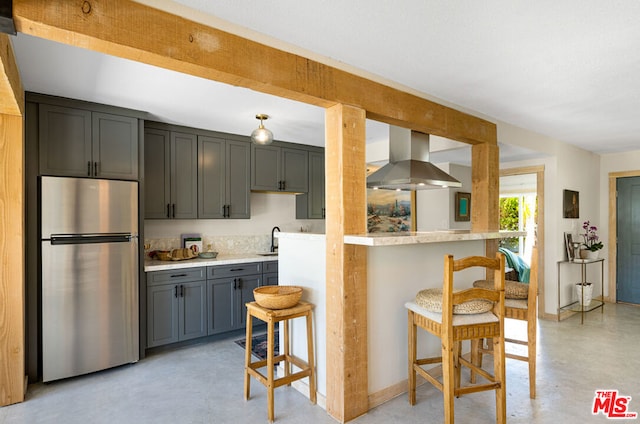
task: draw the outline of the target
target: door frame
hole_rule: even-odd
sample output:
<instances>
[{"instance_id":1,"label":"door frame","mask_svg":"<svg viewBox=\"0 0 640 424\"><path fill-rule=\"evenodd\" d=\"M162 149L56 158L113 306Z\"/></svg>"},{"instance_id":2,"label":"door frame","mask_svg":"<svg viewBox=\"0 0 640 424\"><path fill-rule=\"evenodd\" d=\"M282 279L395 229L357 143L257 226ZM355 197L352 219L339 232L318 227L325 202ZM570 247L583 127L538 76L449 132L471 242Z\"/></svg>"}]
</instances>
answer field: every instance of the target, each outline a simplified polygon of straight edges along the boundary
<instances>
[{"instance_id":1,"label":"door frame","mask_svg":"<svg viewBox=\"0 0 640 424\"><path fill-rule=\"evenodd\" d=\"M612 303L617 303L617 179L627 177L636 177L640 176L640 169L634 171L612 172L608 173L609 183L609 224L608 247L608 256L609 260L608 273L608 295L605 300Z\"/></svg>"},{"instance_id":2,"label":"door frame","mask_svg":"<svg viewBox=\"0 0 640 424\"><path fill-rule=\"evenodd\" d=\"M545 233L544 216L545 205L544 200L544 165L539 166L521 167L504 169L500 169L500 177L517 175L532 174L536 175L537 216L536 223L536 244L538 248L539 255L538 260L538 316L543 319L556 320L555 316L545 314L545 299L544 294L545 290L544 277L545 262L544 259L544 237Z\"/></svg>"}]
</instances>

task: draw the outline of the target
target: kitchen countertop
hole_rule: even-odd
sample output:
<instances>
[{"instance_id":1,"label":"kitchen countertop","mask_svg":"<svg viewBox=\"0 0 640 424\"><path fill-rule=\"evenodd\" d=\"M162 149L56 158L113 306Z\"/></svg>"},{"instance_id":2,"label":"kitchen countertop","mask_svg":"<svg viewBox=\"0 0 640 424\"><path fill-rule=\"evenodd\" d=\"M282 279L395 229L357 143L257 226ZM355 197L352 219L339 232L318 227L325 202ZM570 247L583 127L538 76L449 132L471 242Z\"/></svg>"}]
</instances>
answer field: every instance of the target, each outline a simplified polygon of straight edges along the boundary
<instances>
[{"instance_id":1,"label":"kitchen countertop","mask_svg":"<svg viewBox=\"0 0 640 424\"><path fill-rule=\"evenodd\" d=\"M438 230L440 231L418 232L401 232L391 233L389 232L348 235L344 235L344 243L349 244L362 245L374 247L379 246L388 246L412 244L435 243L476 240L498 239L525 236L527 232L518 231L471 232L467 230ZM299 233L301 232L289 233L283 232L275 234L277 238L282 239L307 240L323 240L326 234L310 233Z\"/></svg>"},{"instance_id":2,"label":"kitchen countertop","mask_svg":"<svg viewBox=\"0 0 640 424\"><path fill-rule=\"evenodd\" d=\"M344 244L350 244L370 246L387 246L411 244L434 243L475 240L498 239L525 236L527 232L511 231L473 232L458 230L441 230L443 231L423 232L376 233L371 233L359 235L344 235Z\"/></svg>"},{"instance_id":3,"label":"kitchen countertop","mask_svg":"<svg viewBox=\"0 0 640 424\"><path fill-rule=\"evenodd\" d=\"M203 259L197 258L178 261L164 261L148 259L144 261L144 271L147 272L167 270L199 267L217 265L228 265L244 263L259 262L278 261L278 255L272 255L266 256L256 253L254 254L217 255L217 258L209 259Z\"/></svg>"}]
</instances>

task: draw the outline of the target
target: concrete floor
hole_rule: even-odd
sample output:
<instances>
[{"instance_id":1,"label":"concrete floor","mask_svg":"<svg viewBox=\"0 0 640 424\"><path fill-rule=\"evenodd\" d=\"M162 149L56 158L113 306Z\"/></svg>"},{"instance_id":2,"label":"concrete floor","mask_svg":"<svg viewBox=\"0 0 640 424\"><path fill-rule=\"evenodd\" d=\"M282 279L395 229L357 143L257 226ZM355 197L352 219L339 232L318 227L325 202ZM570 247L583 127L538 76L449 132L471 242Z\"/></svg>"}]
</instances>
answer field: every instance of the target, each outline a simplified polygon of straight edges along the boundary
<instances>
[{"instance_id":1,"label":"concrete floor","mask_svg":"<svg viewBox=\"0 0 640 424\"><path fill-rule=\"evenodd\" d=\"M243 350L232 341L239 337L235 337L205 344L197 344L149 356L139 363L54 383L29 385L26 402L0 408L0 424L19 423L155 423L232 423L237 424L266 422L266 389L252 379L252 399L243 401ZM507 360L507 414L509 423L603 423L609 421L601 414L593 416L591 412L596 389L617 389L621 395L630 396L629 411L640 412L640 307L607 304L602 315L598 309L586 315L582 326L578 315L561 322L539 321L537 399L529 400L526 362ZM438 423L443 421L442 394L426 383L418 389L416 406L410 407L405 394L391 400L353 421L357 424L420 423ZM321 407L313 405L295 389L285 386L275 390L276 423L336 423ZM495 423L493 391L464 396L455 401L456 423ZM520 331L519 323L510 323L509 331Z\"/></svg>"}]
</instances>

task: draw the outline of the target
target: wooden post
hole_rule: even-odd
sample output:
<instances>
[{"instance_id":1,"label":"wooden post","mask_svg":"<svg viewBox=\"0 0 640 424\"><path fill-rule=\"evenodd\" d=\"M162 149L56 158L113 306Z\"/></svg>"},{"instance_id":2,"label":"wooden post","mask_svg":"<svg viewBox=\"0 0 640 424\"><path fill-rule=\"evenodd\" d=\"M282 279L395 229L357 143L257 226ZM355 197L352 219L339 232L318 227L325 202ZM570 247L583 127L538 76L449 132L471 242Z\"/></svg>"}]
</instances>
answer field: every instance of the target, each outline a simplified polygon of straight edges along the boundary
<instances>
[{"instance_id":1,"label":"wooden post","mask_svg":"<svg viewBox=\"0 0 640 424\"><path fill-rule=\"evenodd\" d=\"M6 34L0 34L0 365L0 407L24 401L25 381L24 317L25 313L24 278L24 146L22 113L24 105L24 96L13 52Z\"/></svg>"},{"instance_id":2,"label":"wooden post","mask_svg":"<svg viewBox=\"0 0 640 424\"><path fill-rule=\"evenodd\" d=\"M355 107L339 104L326 110L326 213L327 321L327 398L326 402L327 412L339 422L346 422L368 411L367 304L367 253L366 246L344 245L344 234L362 234L367 232L366 216L365 111Z\"/></svg>"}]
</instances>

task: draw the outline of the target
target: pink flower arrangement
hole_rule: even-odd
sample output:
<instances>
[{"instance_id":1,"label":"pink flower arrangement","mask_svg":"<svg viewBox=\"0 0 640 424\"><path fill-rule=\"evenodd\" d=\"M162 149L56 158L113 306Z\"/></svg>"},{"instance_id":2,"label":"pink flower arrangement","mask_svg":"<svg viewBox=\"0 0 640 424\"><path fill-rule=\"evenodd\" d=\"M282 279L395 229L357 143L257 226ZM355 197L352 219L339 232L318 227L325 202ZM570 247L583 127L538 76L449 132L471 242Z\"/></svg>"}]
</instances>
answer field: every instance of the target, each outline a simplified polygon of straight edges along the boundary
<instances>
[{"instance_id":1,"label":"pink flower arrangement","mask_svg":"<svg viewBox=\"0 0 640 424\"><path fill-rule=\"evenodd\" d=\"M597 234L597 227L590 224L590 221L585 221L582 227L585 232L580 235L583 237L584 241L583 245L586 249L594 252L603 248L603 243L599 241L599 238Z\"/></svg>"}]
</instances>

